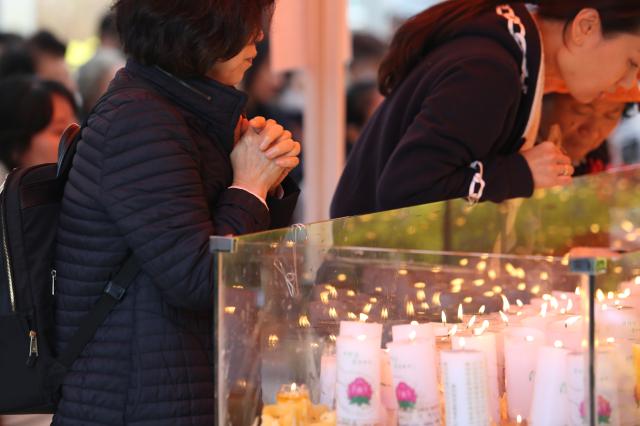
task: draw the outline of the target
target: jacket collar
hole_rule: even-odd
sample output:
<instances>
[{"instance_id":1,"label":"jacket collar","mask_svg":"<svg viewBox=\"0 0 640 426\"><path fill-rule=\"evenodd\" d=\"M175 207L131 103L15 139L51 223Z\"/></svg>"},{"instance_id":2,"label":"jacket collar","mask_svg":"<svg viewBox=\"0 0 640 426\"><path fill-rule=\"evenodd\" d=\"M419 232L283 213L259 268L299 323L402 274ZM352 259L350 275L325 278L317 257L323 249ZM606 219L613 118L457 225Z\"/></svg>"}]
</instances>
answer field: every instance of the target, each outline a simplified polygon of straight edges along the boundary
<instances>
[{"instance_id":1,"label":"jacket collar","mask_svg":"<svg viewBox=\"0 0 640 426\"><path fill-rule=\"evenodd\" d=\"M241 114L247 104L247 95L232 87L223 85L211 79L204 78L198 79L181 79L157 67L151 66L145 66L129 58L125 68L133 78L141 78L152 85L157 92L191 113L199 120L205 124L207 133L211 134L228 152L232 152L234 141L234 131Z\"/></svg>"}]
</instances>

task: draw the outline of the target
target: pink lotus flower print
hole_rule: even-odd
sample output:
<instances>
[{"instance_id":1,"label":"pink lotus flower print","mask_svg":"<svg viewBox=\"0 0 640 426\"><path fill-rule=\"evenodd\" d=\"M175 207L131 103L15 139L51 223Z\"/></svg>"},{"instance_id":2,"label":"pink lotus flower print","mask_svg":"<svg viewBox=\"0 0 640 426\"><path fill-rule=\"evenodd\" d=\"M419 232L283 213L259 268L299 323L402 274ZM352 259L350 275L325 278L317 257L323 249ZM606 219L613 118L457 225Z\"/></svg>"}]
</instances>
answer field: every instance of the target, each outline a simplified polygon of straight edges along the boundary
<instances>
[{"instance_id":1,"label":"pink lotus flower print","mask_svg":"<svg viewBox=\"0 0 640 426\"><path fill-rule=\"evenodd\" d=\"M396 395L398 402L400 408L404 410L410 410L414 408L416 403L417 397L415 390L408 385L404 382L400 382L396 389Z\"/></svg>"},{"instance_id":2,"label":"pink lotus flower print","mask_svg":"<svg viewBox=\"0 0 640 426\"><path fill-rule=\"evenodd\" d=\"M610 424L610 418L612 413L612 409L610 403L603 396L599 395L597 399L597 416L598 424ZM587 417L586 408L584 400L580 405L580 414L583 419Z\"/></svg>"},{"instance_id":3,"label":"pink lotus flower print","mask_svg":"<svg viewBox=\"0 0 640 426\"><path fill-rule=\"evenodd\" d=\"M372 390L371 385L364 379L358 376L353 382L349 384L348 389L348 396L350 403L356 405L360 406L365 405L369 405L372 395Z\"/></svg>"}]
</instances>

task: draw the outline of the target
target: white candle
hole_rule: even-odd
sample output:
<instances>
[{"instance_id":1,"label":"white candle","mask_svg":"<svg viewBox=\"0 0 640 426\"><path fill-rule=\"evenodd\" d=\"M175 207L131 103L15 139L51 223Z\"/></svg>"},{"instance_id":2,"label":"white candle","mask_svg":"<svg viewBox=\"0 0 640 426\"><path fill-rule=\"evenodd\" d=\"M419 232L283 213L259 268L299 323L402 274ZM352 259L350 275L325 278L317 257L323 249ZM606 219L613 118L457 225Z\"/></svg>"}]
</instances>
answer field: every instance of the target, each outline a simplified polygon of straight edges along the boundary
<instances>
[{"instance_id":1,"label":"white candle","mask_svg":"<svg viewBox=\"0 0 640 426\"><path fill-rule=\"evenodd\" d=\"M620 360L615 352L619 349L613 345L605 345L597 351L596 362L596 424L606 424L610 426L621 426L621 416L618 391L619 391L619 383L618 368ZM634 418L630 424L637 424L638 418ZM629 378L624 378L625 382Z\"/></svg>"},{"instance_id":2,"label":"white candle","mask_svg":"<svg viewBox=\"0 0 640 426\"><path fill-rule=\"evenodd\" d=\"M441 421L436 366L436 354L433 340L420 339L390 342L386 345L389 349L392 362L393 384L398 405L398 421L400 426L433 426L440 425Z\"/></svg>"},{"instance_id":3,"label":"white candle","mask_svg":"<svg viewBox=\"0 0 640 426\"><path fill-rule=\"evenodd\" d=\"M332 409L335 407L335 397L337 374L337 369L336 354L324 354L321 358L320 381L320 403Z\"/></svg>"},{"instance_id":4,"label":"white candle","mask_svg":"<svg viewBox=\"0 0 640 426\"><path fill-rule=\"evenodd\" d=\"M442 383L445 401L446 426L490 426L490 420L488 402L487 373L485 356L481 351L460 350L456 351L441 351Z\"/></svg>"},{"instance_id":5,"label":"white candle","mask_svg":"<svg viewBox=\"0 0 640 426\"><path fill-rule=\"evenodd\" d=\"M337 425L362 426L368 426L379 425L381 407L380 394L381 353L379 339L370 338L364 335L355 337L339 336L336 343L337 363L337 380L336 391Z\"/></svg>"},{"instance_id":6,"label":"white candle","mask_svg":"<svg viewBox=\"0 0 640 426\"><path fill-rule=\"evenodd\" d=\"M356 337L364 335L371 339L376 340L380 342L382 334L382 324L357 321L340 321L340 336L347 337Z\"/></svg>"},{"instance_id":7,"label":"white candle","mask_svg":"<svg viewBox=\"0 0 640 426\"><path fill-rule=\"evenodd\" d=\"M409 340L412 335L414 340L423 340L434 341L435 345L435 331L430 323L424 323L420 324L416 322L411 324L396 325L392 326L392 335L393 341L402 341Z\"/></svg>"},{"instance_id":8,"label":"white candle","mask_svg":"<svg viewBox=\"0 0 640 426\"><path fill-rule=\"evenodd\" d=\"M581 351L583 347L582 342L586 338L587 332L586 328L581 316L572 316L554 320L548 324L546 334L546 343L551 346L557 341L561 341L564 347L571 351Z\"/></svg>"},{"instance_id":9,"label":"white candle","mask_svg":"<svg viewBox=\"0 0 640 426\"><path fill-rule=\"evenodd\" d=\"M605 306L601 305L596 309L596 324L598 336L620 338L627 339L634 342L640 342L640 312L634 308L624 307L619 309L608 305Z\"/></svg>"},{"instance_id":10,"label":"white candle","mask_svg":"<svg viewBox=\"0 0 640 426\"><path fill-rule=\"evenodd\" d=\"M536 366L536 372L529 424L531 426L547 426L564 425L567 420L567 388L566 381L567 359L568 350L561 347L555 347L543 346L538 349L538 358Z\"/></svg>"},{"instance_id":11,"label":"white candle","mask_svg":"<svg viewBox=\"0 0 640 426\"><path fill-rule=\"evenodd\" d=\"M520 327L516 327L505 331L504 336L505 371L506 393L509 419L515 420L519 414L524 419L529 419L534 386L535 371L537 360L538 349L544 345L544 333L537 329Z\"/></svg>"},{"instance_id":12,"label":"white candle","mask_svg":"<svg viewBox=\"0 0 640 426\"><path fill-rule=\"evenodd\" d=\"M588 401L589 397L588 388L589 377L587 373L588 369L586 352L574 352L567 355L567 384L568 414L567 418L569 426L583 426L585 423L584 401Z\"/></svg>"},{"instance_id":13,"label":"white candle","mask_svg":"<svg viewBox=\"0 0 640 426\"><path fill-rule=\"evenodd\" d=\"M496 344L496 337L494 333L490 332L486 332L480 335L468 336L455 335L452 339L452 349L461 349L466 346L466 348L479 351L484 354L486 363L486 377L488 392L488 398L491 418L494 423L500 423L500 401L498 377L498 368Z\"/></svg>"}]
</instances>

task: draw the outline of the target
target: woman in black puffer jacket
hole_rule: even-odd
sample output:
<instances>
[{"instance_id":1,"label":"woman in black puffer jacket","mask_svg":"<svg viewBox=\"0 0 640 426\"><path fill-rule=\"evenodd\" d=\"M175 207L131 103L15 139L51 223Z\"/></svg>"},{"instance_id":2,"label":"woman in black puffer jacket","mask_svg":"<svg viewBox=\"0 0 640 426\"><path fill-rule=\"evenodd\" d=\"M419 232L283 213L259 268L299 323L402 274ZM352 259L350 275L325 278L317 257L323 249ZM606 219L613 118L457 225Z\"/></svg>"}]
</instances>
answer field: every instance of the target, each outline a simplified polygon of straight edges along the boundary
<instances>
[{"instance_id":1,"label":"woman in black puffer jacket","mask_svg":"<svg viewBox=\"0 0 640 426\"><path fill-rule=\"evenodd\" d=\"M83 133L64 194L57 245L56 322L58 350L62 349L101 295L105 284L132 252L142 270L66 376L54 425L214 425L213 299L212 265L208 249L209 235L244 234L288 224L299 192L286 176L298 163L299 145L279 124L259 118L248 121L240 117L247 97L232 87L240 81L256 53L255 44L263 38L262 25L271 14L274 0L185 0L166 2L147 0L119 0L114 6L121 38L130 60L112 82L108 99L93 112Z\"/></svg>"}]
</instances>

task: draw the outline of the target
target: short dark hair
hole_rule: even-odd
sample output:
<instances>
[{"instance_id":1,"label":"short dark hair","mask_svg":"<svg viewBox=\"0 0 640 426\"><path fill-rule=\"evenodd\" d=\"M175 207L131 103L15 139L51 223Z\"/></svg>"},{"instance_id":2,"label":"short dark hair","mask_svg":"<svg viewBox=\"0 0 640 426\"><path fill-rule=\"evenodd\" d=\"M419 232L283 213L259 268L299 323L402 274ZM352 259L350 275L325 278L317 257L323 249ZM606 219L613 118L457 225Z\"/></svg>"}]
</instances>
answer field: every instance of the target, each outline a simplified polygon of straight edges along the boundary
<instances>
[{"instance_id":1,"label":"short dark hair","mask_svg":"<svg viewBox=\"0 0 640 426\"><path fill-rule=\"evenodd\" d=\"M0 54L0 80L11 76L20 75L35 75L36 71L36 67L33 58L24 43L18 43L7 46Z\"/></svg>"},{"instance_id":2,"label":"short dark hair","mask_svg":"<svg viewBox=\"0 0 640 426\"><path fill-rule=\"evenodd\" d=\"M109 37L117 39L119 38L118 29L117 30L115 15L113 11L109 11L101 18L98 29L98 33L101 38L105 38Z\"/></svg>"},{"instance_id":3,"label":"short dark hair","mask_svg":"<svg viewBox=\"0 0 640 426\"><path fill-rule=\"evenodd\" d=\"M125 54L137 61L148 66L156 65L173 74L183 78L204 76L217 61L229 59L236 55L267 26L272 14L275 0L175 0L170 2L151 0L117 0L113 7L116 14L116 23Z\"/></svg>"},{"instance_id":4,"label":"short dark hair","mask_svg":"<svg viewBox=\"0 0 640 426\"><path fill-rule=\"evenodd\" d=\"M60 40L52 33L46 30L41 30L30 37L27 41L27 45L32 52L36 55L44 53L57 57L64 58L67 47L65 43Z\"/></svg>"},{"instance_id":5,"label":"short dark hair","mask_svg":"<svg viewBox=\"0 0 640 426\"><path fill-rule=\"evenodd\" d=\"M53 118L53 106L52 95L57 94L68 100L76 113L77 106L72 93L61 84L53 81L46 81L30 76L13 76L0 81L0 162L9 170L19 166L17 159L28 150L33 136L47 127Z\"/></svg>"}]
</instances>

